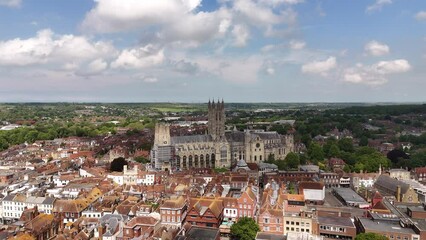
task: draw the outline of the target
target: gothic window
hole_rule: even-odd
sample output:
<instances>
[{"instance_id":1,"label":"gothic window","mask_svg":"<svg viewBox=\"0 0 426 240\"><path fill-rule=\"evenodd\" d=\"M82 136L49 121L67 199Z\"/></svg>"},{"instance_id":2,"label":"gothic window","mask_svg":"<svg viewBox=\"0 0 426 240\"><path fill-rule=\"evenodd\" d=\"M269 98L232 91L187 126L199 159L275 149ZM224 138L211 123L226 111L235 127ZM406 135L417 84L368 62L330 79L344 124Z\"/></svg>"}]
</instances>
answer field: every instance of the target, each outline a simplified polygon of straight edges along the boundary
<instances>
[{"instance_id":1,"label":"gothic window","mask_svg":"<svg viewBox=\"0 0 426 240\"><path fill-rule=\"evenodd\" d=\"M176 166L180 166L180 162L182 162L180 160L180 156L176 156Z\"/></svg>"},{"instance_id":2,"label":"gothic window","mask_svg":"<svg viewBox=\"0 0 426 240\"><path fill-rule=\"evenodd\" d=\"M188 162L189 167L193 167L193 158L191 154L188 159L188 161L189 163Z\"/></svg>"},{"instance_id":3,"label":"gothic window","mask_svg":"<svg viewBox=\"0 0 426 240\"><path fill-rule=\"evenodd\" d=\"M205 166L204 159L204 155L201 154L200 157L200 163L201 167L204 167Z\"/></svg>"},{"instance_id":4,"label":"gothic window","mask_svg":"<svg viewBox=\"0 0 426 240\"><path fill-rule=\"evenodd\" d=\"M220 150L221 161L226 161L227 159L227 148L226 146L222 146Z\"/></svg>"},{"instance_id":5,"label":"gothic window","mask_svg":"<svg viewBox=\"0 0 426 240\"><path fill-rule=\"evenodd\" d=\"M214 167L215 167L215 154L211 154L211 166Z\"/></svg>"},{"instance_id":6,"label":"gothic window","mask_svg":"<svg viewBox=\"0 0 426 240\"><path fill-rule=\"evenodd\" d=\"M185 156L183 156L183 160L182 165L185 170L187 167L187 157Z\"/></svg>"},{"instance_id":7,"label":"gothic window","mask_svg":"<svg viewBox=\"0 0 426 240\"><path fill-rule=\"evenodd\" d=\"M207 166L210 165L210 155L208 154L206 154L206 164Z\"/></svg>"},{"instance_id":8,"label":"gothic window","mask_svg":"<svg viewBox=\"0 0 426 240\"><path fill-rule=\"evenodd\" d=\"M194 156L195 168L198 168L199 167L199 163L198 159L199 161L198 155L196 155Z\"/></svg>"}]
</instances>

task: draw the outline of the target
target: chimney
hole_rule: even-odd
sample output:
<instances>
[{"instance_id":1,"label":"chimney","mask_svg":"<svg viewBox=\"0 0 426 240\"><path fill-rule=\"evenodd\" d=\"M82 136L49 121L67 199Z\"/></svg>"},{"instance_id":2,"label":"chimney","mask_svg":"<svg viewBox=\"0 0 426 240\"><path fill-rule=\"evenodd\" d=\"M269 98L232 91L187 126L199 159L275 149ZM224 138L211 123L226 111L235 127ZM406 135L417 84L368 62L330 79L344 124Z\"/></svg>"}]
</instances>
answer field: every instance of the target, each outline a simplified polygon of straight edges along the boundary
<instances>
[{"instance_id":1,"label":"chimney","mask_svg":"<svg viewBox=\"0 0 426 240\"><path fill-rule=\"evenodd\" d=\"M397 193L396 200L399 202L401 202L401 187L399 184L397 187L397 191L396 195Z\"/></svg>"}]
</instances>

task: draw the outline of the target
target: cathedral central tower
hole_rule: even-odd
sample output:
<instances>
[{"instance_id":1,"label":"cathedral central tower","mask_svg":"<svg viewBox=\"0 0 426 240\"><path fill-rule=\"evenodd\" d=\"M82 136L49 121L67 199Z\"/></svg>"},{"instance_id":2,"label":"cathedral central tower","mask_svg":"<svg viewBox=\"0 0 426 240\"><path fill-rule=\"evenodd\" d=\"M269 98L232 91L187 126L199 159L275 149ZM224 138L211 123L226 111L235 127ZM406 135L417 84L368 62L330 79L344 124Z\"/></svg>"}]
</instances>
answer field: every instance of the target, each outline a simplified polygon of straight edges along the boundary
<instances>
[{"instance_id":1,"label":"cathedral central tower","mask_svg":"<svg viewBox=\"0 0 426 240\"><path fill-rule=\"evenodd\" d=\"M224 138L225 134L225 114L224 101L215 103L214 101L212 102L211 103L209 99L208 108L208 133L212 136L214 140L218 140Z\"/></svg>"}]
</instances>

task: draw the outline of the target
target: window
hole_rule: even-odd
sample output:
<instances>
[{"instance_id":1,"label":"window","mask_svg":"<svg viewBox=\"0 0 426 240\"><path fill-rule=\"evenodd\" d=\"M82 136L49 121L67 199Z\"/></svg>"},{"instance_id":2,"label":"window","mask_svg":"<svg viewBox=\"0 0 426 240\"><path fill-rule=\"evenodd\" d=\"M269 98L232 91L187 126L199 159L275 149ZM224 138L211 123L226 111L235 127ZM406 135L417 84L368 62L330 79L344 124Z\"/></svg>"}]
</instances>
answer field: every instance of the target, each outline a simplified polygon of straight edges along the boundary
<instances>
[{"instance_id":1,"label":"window","mask_svg":"<svg viewBox=\"0 0 426 240\"><path fill-rule=\"evenodd\" d=\"M268 218L264 218L264 223L269 223L269 219Z\"/></svg>"},{"instance_id":2,"label":"window","mask_svg":"<svg viewBox=\"0 0 426 240\"><path fill-rule=\"evenodd\" d=\"M280 218L277 218L276 221L278 223L280 223Z\"/></svg>"}]
</instances>

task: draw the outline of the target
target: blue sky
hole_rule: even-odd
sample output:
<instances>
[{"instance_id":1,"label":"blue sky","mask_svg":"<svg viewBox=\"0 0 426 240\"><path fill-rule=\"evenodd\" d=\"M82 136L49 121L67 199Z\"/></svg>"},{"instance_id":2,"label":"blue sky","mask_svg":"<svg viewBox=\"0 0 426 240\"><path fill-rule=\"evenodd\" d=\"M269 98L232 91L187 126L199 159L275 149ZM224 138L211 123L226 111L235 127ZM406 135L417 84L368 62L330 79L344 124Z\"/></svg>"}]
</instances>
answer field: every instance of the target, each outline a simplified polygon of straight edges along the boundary
<instances>
[{"instance_id":1,"label":"blue sky","mask_svg":"<svg viewBox=\"0 0 426 240\"><path fill-rule=\"evenodd\" d=\"M223 98L228 102L424 102L426 85L426 1L420 0L203 0L0 0L0 102L50 101L131 102L174 101L181 102L204 102L212 98Z\"/></svg>"}]
</instances>

